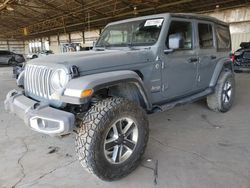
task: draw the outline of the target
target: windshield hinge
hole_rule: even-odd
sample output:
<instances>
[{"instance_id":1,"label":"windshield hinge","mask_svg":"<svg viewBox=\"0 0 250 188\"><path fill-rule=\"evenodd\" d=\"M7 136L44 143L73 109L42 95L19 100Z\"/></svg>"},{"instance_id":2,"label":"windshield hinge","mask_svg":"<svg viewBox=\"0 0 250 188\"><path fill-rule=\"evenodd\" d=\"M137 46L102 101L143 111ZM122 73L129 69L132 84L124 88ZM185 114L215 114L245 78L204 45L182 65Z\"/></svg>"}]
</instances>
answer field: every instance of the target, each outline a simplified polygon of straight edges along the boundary
<instances>
[{"instance_id":1,"label":"windshield hinge","mask_svg":"<svg viewBox=\"0 0 250 188\"><path fill-rule=\"evenodd\" d=\"M165 67L165 62L161 62L161 68L164 69Z\"/></svg>"},{"instance_id":2,"label":"windshield hinge","mask_svg":"<svg viewBox=\"0 0 250 188\"><path fill-rule=\"evenodd\" d=\"M72 78L74 78L79 77L80 73L79 74L79 70L77 66L73 65L70 69L70 73Z\"/></svg>"},{"instance_id":3,"label":"windshield hinge","mask_svg":"<svg viewBox=\"0 0 250 188\"><path fill-rule=\"evenodd\" d=\"M165 86L166 85L162 84L162 88L161 89L163 93L165 90Z\"/></svg>"}]
</instances>

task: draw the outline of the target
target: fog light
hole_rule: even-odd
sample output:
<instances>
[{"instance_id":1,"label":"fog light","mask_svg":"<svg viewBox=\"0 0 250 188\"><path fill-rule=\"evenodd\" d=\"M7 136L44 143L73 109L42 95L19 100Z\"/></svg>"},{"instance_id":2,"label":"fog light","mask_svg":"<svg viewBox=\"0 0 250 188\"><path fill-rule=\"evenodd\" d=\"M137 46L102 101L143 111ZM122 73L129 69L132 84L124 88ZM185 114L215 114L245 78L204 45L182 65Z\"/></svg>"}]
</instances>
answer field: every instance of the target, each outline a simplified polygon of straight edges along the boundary
<instances>
[{"instance_id":1,"label":"fog light","mask_svg":"<svg viewBox=\"0 0 250 188\"><path fill-rule=\"evenodd\" d=\"M30 127L35 130L42 133L51 134L51 135L61 133L63 132L65 127L64 126L64 122L59 120L47 118L39 117L34 117L30 118Z\"/></svg>"},{"instance_id":2,"label":"fog light","mask_svg":"<svg viewBox=\"0 0 250 188\"><path fill-rule=\"evenodd\" d=\"M45 129L48 125L48 124L45 120L38 118L37 121L38 127L42 129Z\"/></svg>"}]
</instances>

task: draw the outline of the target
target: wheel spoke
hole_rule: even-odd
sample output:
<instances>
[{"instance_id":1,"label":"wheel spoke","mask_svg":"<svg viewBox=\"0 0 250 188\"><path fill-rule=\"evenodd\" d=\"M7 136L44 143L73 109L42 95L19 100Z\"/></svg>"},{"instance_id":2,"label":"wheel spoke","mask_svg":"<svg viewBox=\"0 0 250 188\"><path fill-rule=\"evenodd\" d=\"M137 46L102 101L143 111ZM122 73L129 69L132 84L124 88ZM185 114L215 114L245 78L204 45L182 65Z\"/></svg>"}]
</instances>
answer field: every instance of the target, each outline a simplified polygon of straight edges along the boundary
<instances>
[{"instance_id":1,"label":"wheel spoke","mask_svg":"<svg viewBox=\"0 0 250 188\"><path fill-rule=\"evenodd\" d=\"M223 89L225 92L227 89L227 83L226 83Z\"/></svg>"},{"instance_id":2,"label":"wheel spoke","mask_svg":"<svg viewBox=\"0 0 250 188\"><path fill-rule=\"evenodd\" d=\"M132 121L132 123L127 125L130 126L126 129L126 133L124 130L125 137L128 137L133 131L135 127L135 125Z\"/></svg>"},{"instance_id":3,"label":"wheel spoke","mask_svg":"<svg viewBox=\"0 0 250 188\"><path fill-rule=\"evenodd\" d=\"M107 155L111 155L112 156L113 155L113 151L105 151Z\"/></svg>"},{"instance_id":4,"label":"wheel spoke","mask_svg":"<svg viewBox=\"0 0 250 188\"><path fill-rule=\"evenodd\" d=\"M122 133L122 123L121 125L122 121L118 121L120 122L117 122L115 126L117 130L119 136L120 133L121 135Z\"/></svg>"},{"instance_id":5,"label":"wheel spoke","mask_svg":"<svg viewBox=\"0 0 250 188\"><path fill-rule=\"evenodd\" d=\"M135 144L133 141L126 139L124 141L124 145L128 147L130 150L134 150Z\"/></svg>"},{"instance_id":6,"label":"wheel spoke","mask_svg":"<svg viewBox=\"0 0 250 188\"><path fill-rule=\"evenodd\" d=\"M131 127L134 122L132 121L127 121L127 123L123 130L122 129L123 134L127 134L125 133L128 132L129 128Z\"/></svg>"},{"instance_id":7,"label":"wheel spoke","mask_svg":"<svg viewBox=\"0 0 250 188\"><path fill-rule=\"evenodd\" d=\"M226 94L224 92L222 100L225 104L226 100Z\"/></svg>"},{"instance_id":8,"label":"wheel spoke","mask_svg":"<svg viewBox=\"0 0 250 188\"><path fill-rule=\"evenodd\" d=\"M118 138L119 134L118 130L116 125L115 124L112 126L113 132L113 137L114 137Z\"/></svg>"},{"instance_id":9,"label":"wheel spoke","mask_svg":"<svg viewBox=\"0 0 250 188\"><path fill-rule=\"evenodd\" d=\"M120 162L122 158L123 154L122 156L123 150L123 145L120 145L119 149L120 147L119 152L119 161L117 162Z\"/></svg>"},{"instance_id":10,"label":"wheel spoke","mask_svg":"<svg viewBox=\"0 0 250 188\"><path fill-rule=\"evenodd\" d=\"M105 142L105 150L109 150L113 148L117 145L116 141L117 140L113 138Z\"/></svg>"},{"instance_id":11,"label":"wheel spoke","mask_svg":"<svg viewBox=\"0 0 250 188\"><path fill-rule=\"evenodd\" d=\"M121 153L122 147L117 145L118 146L115 146L113 153L112 160L113 158L113 161L117 163L120 162L121 158Z\"/></svg>"},{"instance_id":12,"label":"wheel spoke","mask_svg":"<svg viewBox=\"0 0 250 188\"><path fill-rule=\"evenodd\" d=\"M231 86L225 91L229 92L232 88Z\"/></svg>"},{"instance_id":13,"label":"wheel spoke","mask_svg":"<svg viewBox=\"0 0 250 188\"><path fill-rule=\"evenodd\" d=\"M226 82L226 83L223 90L226 91L227 91L231 89L231 83L230 82Z\"/></svg>"},{"instance_id":14,"label":"wheel spoke","mask_svg":"<svg viewBox=\"0 0 250 188\"><path fill-rule=\"evenodd\" d=\"M113 161L116 162L118 155L119 150L118 152L119 149L119 146L118 145L114 147L112 158Z\"/></svg>"}]
</instances>

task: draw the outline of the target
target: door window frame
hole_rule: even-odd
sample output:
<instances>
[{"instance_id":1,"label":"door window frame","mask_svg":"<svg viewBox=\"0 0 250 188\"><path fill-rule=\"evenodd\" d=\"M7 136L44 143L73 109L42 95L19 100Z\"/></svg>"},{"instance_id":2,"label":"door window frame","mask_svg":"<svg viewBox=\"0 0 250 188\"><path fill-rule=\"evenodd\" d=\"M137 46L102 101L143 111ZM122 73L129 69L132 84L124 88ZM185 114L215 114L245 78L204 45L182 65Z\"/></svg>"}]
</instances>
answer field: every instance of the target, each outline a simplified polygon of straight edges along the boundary
<instances>
[{"instance_id":1,"label":"door window frame","mask_svg":"<svg viewBox=\"0 0 250 188\"><path fill-rule=\"evenodd\" d=\"M195 27L196 29L196 34L197 48L199 48L201 50L215 49L217 48L216 45L217 45L216 42L215 27L214 23L209 21L197 20L196 21ZM200 24L208 24L212 26L212 30L213 42L213 46L208 48L201 48L200 44L199 33L199 29L198 25Z\"/></svg>"},{"instance_id":2,"label":"door window frame","mask_svg":"<svg viewBox=\"0 0 250 188\"><path fill-rule=\"evenodd\" d=\"M179 22L184 22L191 23L192 35L192 48L188 49L189 48L185 49L175 49L173 53L176 51L191 51L195 49L195 26L194 19L188 19L175 17L171 17L169 21L167 32L165 39L165 45L164 45L166 49L168 49L167 42L169 41L167 41L169 33L169 32L172 22L176 21Z\"/></svg>"}]
</instances>

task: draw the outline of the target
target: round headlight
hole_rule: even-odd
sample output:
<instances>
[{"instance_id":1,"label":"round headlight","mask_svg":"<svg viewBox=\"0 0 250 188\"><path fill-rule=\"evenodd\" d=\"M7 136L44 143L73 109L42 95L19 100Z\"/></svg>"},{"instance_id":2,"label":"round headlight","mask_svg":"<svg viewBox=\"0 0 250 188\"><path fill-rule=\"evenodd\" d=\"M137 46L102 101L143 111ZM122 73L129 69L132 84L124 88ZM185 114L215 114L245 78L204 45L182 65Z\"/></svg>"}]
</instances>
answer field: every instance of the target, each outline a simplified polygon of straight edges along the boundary
<instances>
[{"instance_id":1,"label":"round headlight","mask_svg":"<svg viewBox=\"0 0 250 188\"><path fill-rule=\"evenodd\" d=\"M65 71L66 70L60 69L58 70L56 70L53 74L51 78L51 85L53 89L57 91L65 88L65 87L69 80L69 77Z\"/></svg>"}]
</instances>

